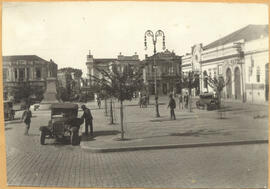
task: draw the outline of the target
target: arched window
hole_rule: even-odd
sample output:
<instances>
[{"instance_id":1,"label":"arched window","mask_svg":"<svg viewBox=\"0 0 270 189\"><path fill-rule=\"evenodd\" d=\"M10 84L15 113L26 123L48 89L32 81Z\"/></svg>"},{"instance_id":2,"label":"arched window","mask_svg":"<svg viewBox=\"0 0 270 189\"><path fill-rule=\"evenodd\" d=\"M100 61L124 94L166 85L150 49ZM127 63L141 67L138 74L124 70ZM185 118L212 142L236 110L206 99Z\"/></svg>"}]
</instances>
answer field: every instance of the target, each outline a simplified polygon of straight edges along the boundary
<instances>
[{"instance_id":1,"label":"arched window","mask_svg":"<svg viewBox=\"0 0 270 189\"><path fill-rule=\"evenodd\" d=\"M256 72L256 78L257 82L260 82L260 67L258 65Z\"/></svg>"}]
</instances>

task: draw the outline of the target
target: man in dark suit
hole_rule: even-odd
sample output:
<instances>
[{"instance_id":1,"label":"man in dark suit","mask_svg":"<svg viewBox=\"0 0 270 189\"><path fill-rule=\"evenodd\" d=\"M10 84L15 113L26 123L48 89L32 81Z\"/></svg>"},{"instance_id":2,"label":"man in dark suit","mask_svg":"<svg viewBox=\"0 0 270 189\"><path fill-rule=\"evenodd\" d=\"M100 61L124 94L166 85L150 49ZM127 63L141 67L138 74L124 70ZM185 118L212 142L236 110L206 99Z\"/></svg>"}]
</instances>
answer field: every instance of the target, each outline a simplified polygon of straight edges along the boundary
<instances>
[{"instance_id":1,"label":"man in dark suit","mask_svg":"<svg viewBox=\"0 0 270 189\"><path fill-rule=\"evenodd\" d=\"M85 104L84 106L83 104L81 107L84 113L83 114L81 118L85 120L85 135L88 135L88 126L90 126L90 135L93 135L93 119L90 109L86 108Z\"/></svg>"}]
</instances>

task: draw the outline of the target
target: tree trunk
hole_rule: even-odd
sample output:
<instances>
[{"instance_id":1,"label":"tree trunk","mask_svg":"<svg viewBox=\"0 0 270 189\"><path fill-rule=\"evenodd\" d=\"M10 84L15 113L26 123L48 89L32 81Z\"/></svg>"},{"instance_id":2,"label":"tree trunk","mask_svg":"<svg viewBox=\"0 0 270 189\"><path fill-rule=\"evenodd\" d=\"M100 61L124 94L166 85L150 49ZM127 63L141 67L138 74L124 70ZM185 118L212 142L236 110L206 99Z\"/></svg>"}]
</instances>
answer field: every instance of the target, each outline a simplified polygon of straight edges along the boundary
<instances>
[{"instance_id":1,"label":"tree trunk","mask_svg":"<svg viewBox=\"0 0 270 189\"><path fill-rule=\"evenodd\" d=\"M156 113L156 117L160 117L159 110L158 98L156 95L155 100Z\"/></svg>"},{"instance_id":2,"label":"tree trunk","mask_svg":"<svg viewBox=\"0 0 270 189\"><path fill-rule=\"evenodd\" d=\"M123 119L123 101L120 101L120 112L121 126L121 139L124 139L124 132Z\"/></svg>"},{"instance_id":3,"label":"tree trunk","mask_svg":"<svg viewBox=\"0 0 270 189\"><path fill-rule=\"evenodd\" d=\"M189 111L192 112L192 95L190 93L188 101L189 105Z\"/></svg>"},{"instance_id":4,"label":"tree trunk","mask_svg":"<svg viewBox=\"0 0 270 189\"><path fill-rule=\"evenodd\" d=\"M191 91L192 93L191 83L189 86L189 90L188 101L189 111L192 112L192 98Z\"/></svg>"},{"instance_id":5,"label":"tree trunk","mask_svg":"<svg viewBox=\"0 0 270 189\"><path fill-rule=\"evenodd\" d=\"M114 119L113 114L112 99L112 97L110 100L110 114L111 120L110 124L114 124L114 120L112 119Z\"/></svg>"},{"instance_id":6,"label":"tree trunk","mask_svg":"<svg viewBox=\"0 0 270 189\"><path fill-rule=\"evenodd\" d=\"M219 91L217 92L218 104L218 109L222 108L221 107L221 92Z\"/></svg>"},{"instance_id":7,"label":"tree trunk","mask_svg":"<svg viewBox=\"0 0 270 189\"><path fill-rule=\"evenodd\" d=\"M105 115L106 116L108 116L108 112L107 103L107 99L105 97L104 101Z\"/></svg>"}]
</instances>

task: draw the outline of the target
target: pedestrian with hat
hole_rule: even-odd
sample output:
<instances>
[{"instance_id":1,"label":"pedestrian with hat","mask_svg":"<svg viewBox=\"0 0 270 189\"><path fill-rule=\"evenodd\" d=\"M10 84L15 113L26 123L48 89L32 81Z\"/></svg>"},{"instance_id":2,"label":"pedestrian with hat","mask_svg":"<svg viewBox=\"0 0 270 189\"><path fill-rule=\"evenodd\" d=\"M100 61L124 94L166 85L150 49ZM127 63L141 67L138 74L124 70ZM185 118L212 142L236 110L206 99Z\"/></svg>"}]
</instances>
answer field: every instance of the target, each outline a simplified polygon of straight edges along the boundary
<instances>
[{"instance_id":1,"label":"pedestrian with hat","mask_svg":"<svg viewBox=\"0 0 270 189\"><path fill-rule=\"evenodd\" d=\"M24 112L23 112L21 120L25 123L25 130L24 135L28 135L27 136L29 135L28 131L29 132L31 121L32 116L32 112L30 111L30 107L29 104Z\"/></svg>"},{"instance_id":2,"label":"pedestrian with hat","mask_svg":"<svg viewBox=\"0 0 270 189\"><path fill-rule=\"evenodd\" d=\"M81 106L81 107L84 113L83 114L81 118L82 119L84 119L85 123L85 135L88 135L88 128L90 125L90 134L92 137L93 133L93 119L90 109L88 108L84 105Z\"/></svg>"},{"instance_id":3,"label":"pedestrian with hat","mask_svg":"<svg viewBox=\"0 0 270 189\"><path fill-rule=\"evenodd\" d=\"M173 94L170 94L169 96L170 100L169 101L168 108L170 108L170 115L171 119L177 120L176 119L176 118L174 110L176 107L176 103L173 97Z\"/></svg>"}]
</instances>

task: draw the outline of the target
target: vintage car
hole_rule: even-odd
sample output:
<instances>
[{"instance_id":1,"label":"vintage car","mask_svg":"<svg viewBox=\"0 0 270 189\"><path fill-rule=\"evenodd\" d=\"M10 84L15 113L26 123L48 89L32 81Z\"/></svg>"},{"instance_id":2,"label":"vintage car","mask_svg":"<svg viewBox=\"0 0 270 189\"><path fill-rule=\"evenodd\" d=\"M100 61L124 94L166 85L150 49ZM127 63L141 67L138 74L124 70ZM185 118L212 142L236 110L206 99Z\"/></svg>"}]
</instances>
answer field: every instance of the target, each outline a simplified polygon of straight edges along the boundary
<instances>
[{"instance_id":1,"label":"vintage car","mask_svg":"<svg viewBox=\"0 0 270 189\"><path fill-rule=\"evenodd\" d=\"M15 112L15 110L13 108L13 102L11 101L4 101L4 119L7 120L14 120Z\"/></svg>"},{"instance_id":2,"label":"vintage car","mask_svg":"<svg viewBox=\"0 0 270 189\"><path fill-rule=\"evenodd\" d=\"M41 104L34 104L30 106L30 110L31 110L35 111L39 109L40 105Z\"/></svg>"},{"instance_id":3,"label":"vintage car","mask_svg":"<svg viewBox=\"0 0 270 189\"><path fill-rule=\"evenodd\" d=\"M45 144L45 139L48 138L52 138L57 140L64 139L68 139L72 145L76 145L79 144L80 140L79 133L80 126L83 122L83 119L77 118L78 112L78 106L77 104L65 103L57 103L51 105L51 119L48 124L48 126L44 126L40 127L41 134L40 137L40 144L43 145Z\"/></svg>"},{"instance_id":4,"label":"vintage car","mask_svg":"<svg viewBox=\"0 0 270 189\"><path fill-rule=\"evenodd\" d=\"M202 109L211 110L217 109L218 105L218 100L214 95L213 93L204 93L199 95L199 99L200 100L196 101L196 105L198 109Z\"/></svg>"}]
</instances>

